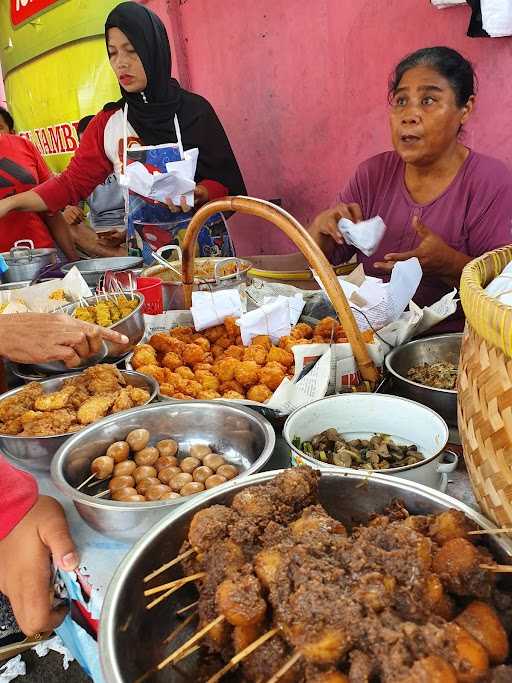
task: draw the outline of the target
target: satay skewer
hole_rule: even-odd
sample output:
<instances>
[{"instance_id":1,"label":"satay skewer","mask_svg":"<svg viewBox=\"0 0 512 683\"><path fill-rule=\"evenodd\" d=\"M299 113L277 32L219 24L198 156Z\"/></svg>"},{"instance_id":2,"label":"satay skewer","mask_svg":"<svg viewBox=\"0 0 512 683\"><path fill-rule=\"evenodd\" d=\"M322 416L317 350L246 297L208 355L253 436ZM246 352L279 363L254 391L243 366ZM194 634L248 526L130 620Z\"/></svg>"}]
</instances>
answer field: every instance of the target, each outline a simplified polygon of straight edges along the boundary
<instances>
[{"instance_id":1,"label":"satay skewer","mask_svg":"<svg viewBox=\"0 0 512 683\"><path fill-rule=\"evenodd\" d=\"M266 682L269 683L277 683L279 679L293 667L298 660L302 657L302 652L296 651L284 665Z\"/></svg>"},{"instance_id":2,"label":"satay skewer","mask_svg":"<svg viewBox=\"0 0 512 683\"><path fill-rule=\"evenodd\" d=\"M78 486L77 486L76 490L80 490L82 488L89 482L94 478L96 477L96 473L93 473L88 477Z\"/></svg>"},{"instance_id":3,"label":"satay skewer","mask_svg":"<svg viewBox=\"0 0 512 683\"><path fill-rule=\"evenodd\" d=\"M508 534L512 534L512 527L504 528L487 529L483 529L475 530L468 532L468 535L491 535Z\"/></svg>"},{"instance_id":4,"label":"satay skewer","mask_svg":"<svg viewBox=\"0 0 512 683\"><path fill-rule=\"evenodd\" d=\"M144 583L148 582L152 579L178 563L188 557L196 551L192 548L184 552L179 555L171 561L163 565L143 578Z\"/></svg>"},{"instance_id":5,"label":"satay skewer","mask_svg":"<svg viewBox=\"0 0 512 683\"><path fill-rule=\"evenodd\" d=\"M488 564L480 564L479 567L486 570L497 573L512 573L512 565L504 565L494 564L496 565Z\"/></svg>"},{"instance_id":6,"label":"satay skewer","mask_svg":"<svg viewBox=\"0 0 512 683\"><path fill-rule=\"evenodd\" d=\"M197 579L197 576L193 575L192 578L188 577L184 580L182 580L175 585L164 593L151 602L145 608L149 610L151 609L161 602L166 599L172 594L180 589L189 582Z\"/></svg>"},{"instance_id":7,"label":"satay skewer","mask_svg":"<svg viewBox=\"0 0 512 683\"><path fill-rule=\"evenodd\" d=\"M172 653L165 659L157 665L156 670L160 671L161 670L170 664L178 660L182 654L186 652L216 626L225 620L225 616L220 615L201 629L185 643Z\"/></svg>"},{"instance_id":8,"label":"satay skewer","mask_svg":"<svg viewBox=\"0 0 512 683\"><path fill-rule=\"evenodd\" d=\"M111 493L110 489L107 489L104 491L94 495L93 497L98 498L100 498L106 495Z\"/></svg>"},{"instance_id":9,"label":"satay skewer","mask_svg":"<svg viewBox=\"0 0 512 683\"><path fill-rule=\"evenodd\" d=\"M178 616L183 614L194 607L197 606L199 601L197 600L188 605L176 611L176 615L178 615Z\"/></svg>"},{"instance_id":10,"label":"satay skewer","mask_svg":"<svg viewBox=\"0 0 512 683\"><path fill-rule=\"evenodd\" d=\"M180 584L184 584L201 578L205 576L207 572L199 572L188 576L151 588L144 591L144 596L148 597L155 594L160 593L176 586Z\"/></svg>"},{"instance_id":11,"label":"satay skewer","mask_svg":"<svg viewBox=\"0 0 512 683\"><path fill-rule=\"evenodd\" d=\"M167 644L175 639L187 626L197 615L197 611L191 614L181 623L164 639L163 643Z\"/></svg>"},{"instance_id":12,"label":"satay skewer","mask_svg":"<svg viewBox=\"0 0 512 683\"><path fill-rule=\"evenodd\" d=\"M229 661L224 667L210 678L206 683L215 683L220 680L223 676L233 668L241 661L248 656L265 642L277 634L279 629L273 628L258 638L232 658Z\"/></svg>"}]
</instances>

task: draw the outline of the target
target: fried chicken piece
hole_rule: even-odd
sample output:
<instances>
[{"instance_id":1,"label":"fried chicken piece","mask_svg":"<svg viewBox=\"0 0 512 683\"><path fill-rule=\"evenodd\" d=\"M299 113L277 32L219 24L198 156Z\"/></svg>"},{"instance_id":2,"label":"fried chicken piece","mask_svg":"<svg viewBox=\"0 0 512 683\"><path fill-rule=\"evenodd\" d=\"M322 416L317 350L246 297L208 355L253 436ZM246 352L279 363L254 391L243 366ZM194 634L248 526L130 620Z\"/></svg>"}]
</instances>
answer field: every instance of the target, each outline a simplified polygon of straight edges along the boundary
<instances>
[{"instance_id":1,"label":"fried chicken piece","mask_svg":"<svg viewBox=\"0 0 512 683\"><path fill-rule=\"evenodd\" d=\"M104 394L114 392L122 387L126 386L126 382L121 372L114 366L106 364L102 364L88 368L84 371L83 375L86 379L89 391L94 394Z\"/></svg>"},{"instance_id":2,"label":"fried chicken piece","mask_svg":"<svg viewBox=\"0 0 512 683\"><path fill-rule=\"evenodd\" d=\"M149 402L150 398L150 393L146 389L129 385L125 388L127 389L129 395L135 406L143 405Z\"/></svg>"},{"instance_id":3,"label":"fried chicken piece","mask_svg":"<svg viewBox=\"0 0 512 683\"><path fill-rule=\"evenodd\" d=\"M113 404L115 399L115 395L109 394L111 395L94 396L85 401L79 409L77 414L78 420L81 424L89 424L98 420L105 416Z\"/></svg>"},{"instance_id":4,"label":"fried chicken piece","mask_svg":"<svg viewBox=\"0 0 512 683\"><path fill-rule=\"evenodd\" d=\"M60 390L47 394L43 394L36 399L34 405L35 409L39 411L51 411L65 408L68 404L70 398L75 391L75 386L67 386Z\"/></svg>"},{"instance_id":5,"label":"fried chicken piece","mask_svg":"<svg viewBox=\"0 0 512 683\"><path fill-rule=\"evenodd\" d=\"M128 389L125 388L120 390L117 395L112 406L111 413L116 413L134 407L134 403L131 398Z\"/></svg>"}]
</instances>

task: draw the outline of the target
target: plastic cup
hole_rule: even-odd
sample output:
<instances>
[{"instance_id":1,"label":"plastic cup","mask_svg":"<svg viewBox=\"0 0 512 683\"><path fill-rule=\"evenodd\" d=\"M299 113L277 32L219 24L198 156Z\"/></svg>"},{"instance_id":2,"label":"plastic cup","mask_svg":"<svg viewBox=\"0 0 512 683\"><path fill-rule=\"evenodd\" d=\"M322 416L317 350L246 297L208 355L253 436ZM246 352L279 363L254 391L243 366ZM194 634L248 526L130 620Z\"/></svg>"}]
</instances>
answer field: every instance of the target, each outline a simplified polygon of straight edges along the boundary
<instances>
[{"instance_id":1,"label":"plastic cup","mask_svg":"<svg viewBox=\"0 0 512 683\"><path fill-rule=\"evenodd\" d=\"M143 312L150 315L157 315L163 313L163 298L162 283L159 278L149 277L137 277L136 286L136 291L137 291L144 295L145 301Z\"/></svg>"}]
</instances>

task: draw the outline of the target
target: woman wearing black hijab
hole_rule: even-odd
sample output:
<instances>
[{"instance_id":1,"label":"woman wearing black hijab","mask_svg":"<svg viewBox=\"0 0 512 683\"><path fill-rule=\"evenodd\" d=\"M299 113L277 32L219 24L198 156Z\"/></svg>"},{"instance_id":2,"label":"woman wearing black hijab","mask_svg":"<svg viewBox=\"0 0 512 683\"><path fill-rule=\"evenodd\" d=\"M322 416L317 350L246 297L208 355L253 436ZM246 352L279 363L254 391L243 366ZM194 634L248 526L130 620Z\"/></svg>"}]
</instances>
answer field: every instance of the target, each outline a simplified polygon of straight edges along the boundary
<instances>
[{"instance_id":1,"label":"woman wearing black hijab","mask_svg":"<svg viewBox=\"0 0 512 683\"><path fill-rule=\"evenodd\" d=\"M183 89L175 79L171 78L171 53L166 29L157 15L145 7L134 2L123 2L111 11L105 24L105 36L111 65L119 82L122 96L119 101L107 104L88 126L79 148L67 169L62 173L30 191L0 201L0 218L11 210L56 211L85 198L114 171L118 176L122 173L123 145L123 109L127 104L128 146L138 144L146 146L177 142L173 118L177 114L184 149L199 148L199 154L196 173L195 206L222 196L246 194L243 178L224 130L211 105L202 97Z\"/></svg>"}]
</instances>

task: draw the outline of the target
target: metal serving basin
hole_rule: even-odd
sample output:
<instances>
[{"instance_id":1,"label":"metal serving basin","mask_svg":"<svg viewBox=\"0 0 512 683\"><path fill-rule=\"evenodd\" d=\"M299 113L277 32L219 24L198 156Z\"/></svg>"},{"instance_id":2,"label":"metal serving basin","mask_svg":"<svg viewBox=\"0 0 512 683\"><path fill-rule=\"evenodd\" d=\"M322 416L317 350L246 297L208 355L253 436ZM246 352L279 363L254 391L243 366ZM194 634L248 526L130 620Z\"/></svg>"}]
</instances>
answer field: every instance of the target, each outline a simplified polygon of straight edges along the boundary
<instances>
[{"instance_id":1,"label":"metal serving basin","mask_svg":"<svg viewBox=\"0 0 512 683\"><path fill-rule=\"evenodd\" d=\"M141 267L143 263L142 257L111 257L107 258L90 259L78 261L64 265L61 269L64 274L68 273L72 267L76 266L89 286L95 288L106 271L120 272L126 270L132 270Z\"/></svg>"},{"instance_id":2,"label":"metal serving basin","mask_svg":"<svg viewBox=\"0 0 512 683\"><path fill-rule=\"evenodd\" d=\"M145 608L143 577L179 554L180 546L186 537L190 521L198 510L214 504L229 504L236 493L245 488L268 481L279 472L264 472L240 482L229 482L200 498L195 498L161 521L137 543L124 559L110 582L103 606L99 639L101 665L106 683L123 683L135 681L167 656L172 648L161 643L180 622L175 612L197 599L197 592L188 586L182 589L150 611ZM409 511L415 514L437 513L453 507L462 511L481 528L495 528L487 519L457 500L416 483L380 475L330 469L322 471L319 499L328 513L350 527L356 522L366 522L371 513L382 511L395 497L403 500ZM151 674L150 683L176 683L199 680L199 651L179 663L180 672L170 667ZM495 536L488 539L489 545L497 560L503 563L512 563L512 542L502 537ZM164 574L162 581L170 581L183 575L180 567L176 566ZM187 635L192 635L193 626Z\"/></svg>"},{"instance_id":3,"label":"metal serving basin","mask_svg":"<svg viewBox=\"0 0 512 683\"><path fill-rule=\"evenodd\" d=\"M462 338L462 333L453 333L414 340L392 350L385 359L386 370L391 374L393 388L395 393L423 404L437 412L445 419L449 426L457 427L457 390L438 389L415 382L407 378L407 371L412 367L444 361L458 363Z\"/></svg>"},{"instance_id":4,"label":"metal serving basin","mask_svg":"<svg viewBox=\"0 0 512 683\"><path fill-rule=\"evenodd\" d=\"M205 401L183 401L178 404L162 403L136 408L106 418L74 435L59 450L52 463L52 479L62 493L72 499L79 513L90 526L101 533L120 540L131 540L138 539L166 514L184 504L185 498L181 499L140 503L127 503L95 498L86 494L87 488L77 492L76 487L90 475L90 462L96 457L103 454L112 442L124 439L130 430L142 427L151 432L151 443L155 443L162 439L172 437L180 444L180 453L187 453L190 446L196 444L210 445L225 457L226 461L237 466L241 473L231 481L237 482L260 470L270 458L275 446L275 435L270 423L254 412L241 407ZM194 500L200 500L207 496L207 492L193 495ZM92 489L93 495L98 490Z\"/></svg>"}]
</instances>

